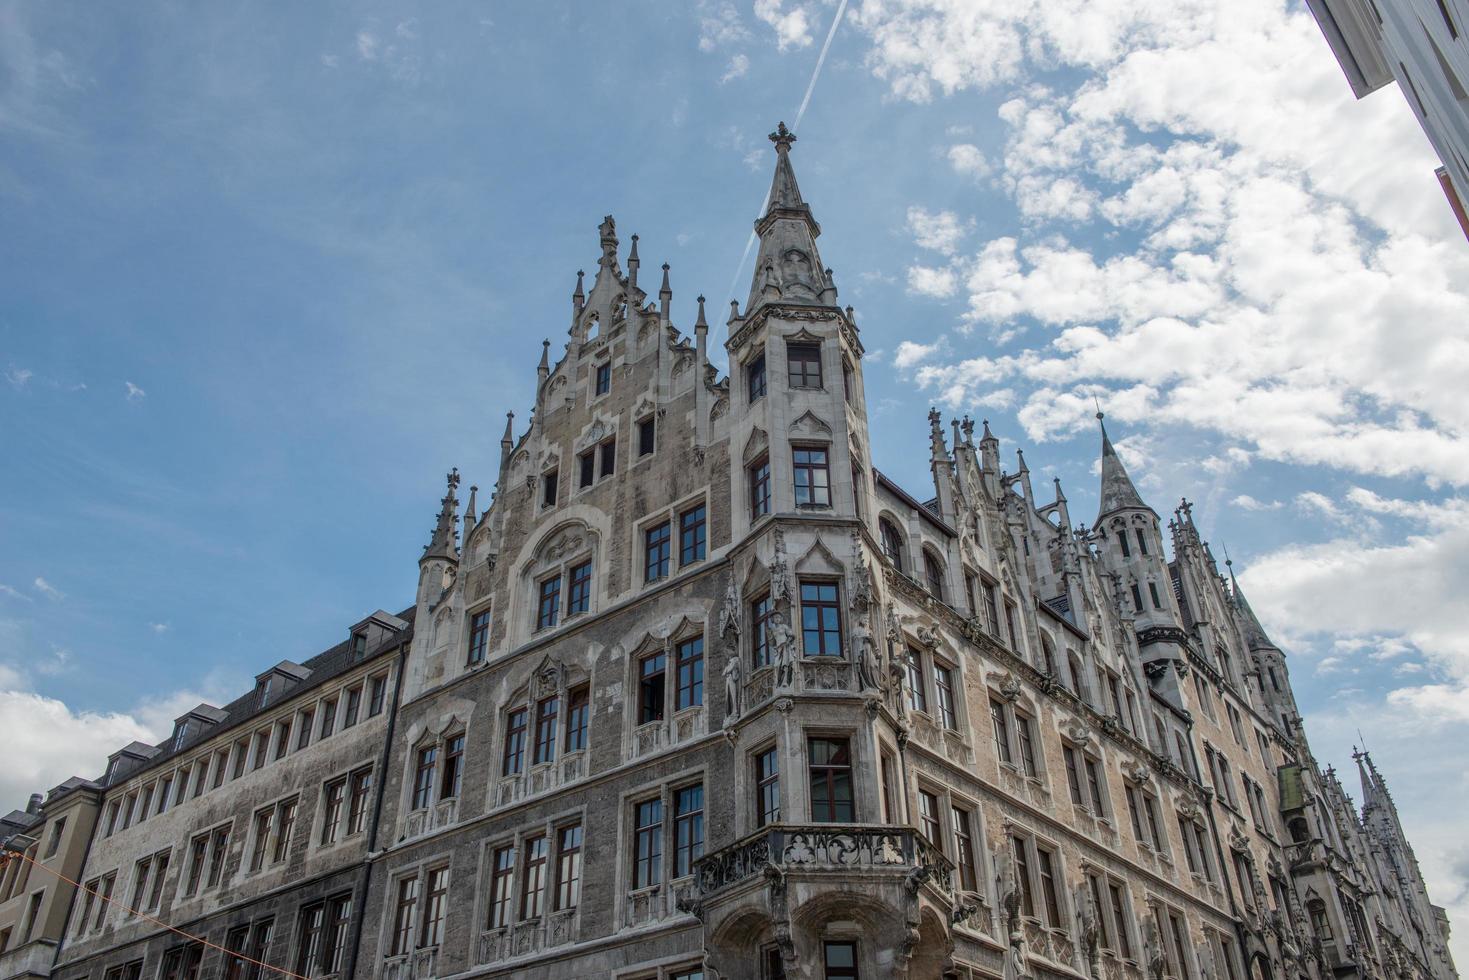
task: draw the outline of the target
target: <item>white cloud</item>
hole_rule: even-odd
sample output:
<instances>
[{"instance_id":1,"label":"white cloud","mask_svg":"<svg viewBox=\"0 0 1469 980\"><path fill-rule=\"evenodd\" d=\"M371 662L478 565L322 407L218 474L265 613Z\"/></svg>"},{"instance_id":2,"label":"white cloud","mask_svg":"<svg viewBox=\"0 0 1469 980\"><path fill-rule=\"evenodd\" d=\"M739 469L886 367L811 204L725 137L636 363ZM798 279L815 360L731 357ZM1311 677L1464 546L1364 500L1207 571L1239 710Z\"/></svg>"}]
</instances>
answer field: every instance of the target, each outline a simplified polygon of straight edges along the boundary
<instances>
[{"instance_id":1,"label":"white cloud","mask_svg":"<svg viewBox=\"0 0 1469 980\"><path fill-rule=\"evenodd\" d=\"M744 26L734 4L725 2L711 8L701 5L705 12L700 21L700 35L698 43L700 50L710 52L723 45L742 42L749 39L749 32Z\"/></svg>"},{"instance_id":2,"label":"white cloud","mask_svg":"<svg viewBox=\"0 0 1469 980\"><path fill-rule=\"evenodd\" d=\"M1275 500L1264 502L1248 494L1239 494L1230 501L1232 505L1246 511L1264 511L1280 509L1283 505L1282 501Z\"/></svg>"},{"instance_id":3,"label":"white cloud","mask_svg":"<svg viewBox=\"0 0 1469 980\"><path fill-rule=\"evenodd\" d=\"M161 634L165 633L170 629L170 625L165 622L150 622L148 626L150 630L157 634Z\"/></svg>"},{"instance_id":4,"label":"white cloud","mask_svg":"<svg viewBox=\"0 0 1469 980\"><path fill-rule=\"evenodd\" d=\"M747 74L750 66L750 60L748 56L742 53L737 53L731 59L724 73L720 79L721 85L742 77Z\"/></svg>"},{"instance_id":5,"label":"white cloud","mask_svg":"<svg viewBox=\"0 0 1469 980\"><path fill-rule=\"evenodd\" d=\"M74 774L93 779L103 771L107 755L131 741L156 741L155 733L130 714L74 712L63 701L17 690L0 690L0 726L7 734L7 764L0 768L0 800L21 803L33 792L43 792Z\"/></svg>"},{"instance_id":6,"label":"white cloud","mask_svg":"<svg viewBox=\"0 0 1469 980\"><path fill-rule=\"evenodd\" d=\"M33 585L36 590L45 597L53 601L59 601L65 599L65 594L53 586L45 578L37 576L34 580Z\"/></svg>"},{"instance_id":7,"label":"white cloud","mask_svg":"<svg viewBox=\"0 0 1469 980\"><path fill-rule=\"evenodd\" d=\"M947 152L947 158L952 168L956 173L978 180L988 176L992 171L990 164L978 147L968 143L952 145Z\"/></svg>"},{"instance_id":8,"label":"white cloud","mask_svg":"<svg viewBox=\"0 0 1469 980\"><path fill-rule=\"evenodd\" d=\"M810 15L805 7L798 5L788 10L784 8L783 0L754 0L754 16L775 31L778 48L782 52L789 49L809 46L813 41Z\"/></svg>"},{"instance_id":9,"label":"white cloud","mask_svg":"<svg viewBox=\"0 0 1469 980\"><path fill-rule=\"evenodd\" d=\"M0 594L13 599L24 601L29 603L34 601L31 597L19 591L8 584L0 583Z\"/></svg>"},{"instance_id":10,"label":"white cloud","mask_svg":"<svg viewBox=\"0 0 1469 980\"><path fill-rule=\"evenodd\" d=\"M146 397L146 391L129 380L125 382L126 390L126 398L130 401L139 401Z\"/></svg>"},{"instance_id":11,"label":"white cloud","mask_svg":"<svg viewBox=\"0 0 1469 980\"><path fill-rule=\"evenodd\" d=\"M953 211L930 212L914 205L907 210L907 229L914 237L915 242L921 247L951 256L972 226L972 222L962 221Z\"/></svg>"},{"instance_id":12,"label":"white cloud","mask_svg":"<svg viewBox=\"0 0 1469 980\"><path fill-rule=\"evenodd\" d=\"M913 266L908 269L907 278L907 287L910 293L937 298L949 298L957 292L958 278L954 270L950 268L935 268L920 266Z\"/></svg>"},{"instance_id":13,"label":"white cloud","mask_svg":"<svg viewBox=\"0 0 1469 980\"><path fill-rule=\"evenodd\" d=\"M900 343L895 351L893 359L894 366L899 370L906 370L912 368L932 355L942 346L938 343L926 345L904 340Z\"/></svg>"},{"instance_id":14,"label":"white cloud","mask_svg":"<svg viewBox=\"0 0 1469 980\"><path fill-rule=\"evenodd\" d=\"M355 41L359 58L365 61L373 61L377 59L380 43L376 35L366 30L362 30L357 33Z\"/></svg>"},{"instance_id":15,"label":"white cloud","mask_svg":"<svg viewBox=\"0 0 1469 980\"><path fill-rule=\"evenodd\" d=\"M5 377L7 382L14 388L18 390L25 388L30 380L34 376L34 372L28 369L11 367L6 373Z\"/></svg>"}]
</instances>

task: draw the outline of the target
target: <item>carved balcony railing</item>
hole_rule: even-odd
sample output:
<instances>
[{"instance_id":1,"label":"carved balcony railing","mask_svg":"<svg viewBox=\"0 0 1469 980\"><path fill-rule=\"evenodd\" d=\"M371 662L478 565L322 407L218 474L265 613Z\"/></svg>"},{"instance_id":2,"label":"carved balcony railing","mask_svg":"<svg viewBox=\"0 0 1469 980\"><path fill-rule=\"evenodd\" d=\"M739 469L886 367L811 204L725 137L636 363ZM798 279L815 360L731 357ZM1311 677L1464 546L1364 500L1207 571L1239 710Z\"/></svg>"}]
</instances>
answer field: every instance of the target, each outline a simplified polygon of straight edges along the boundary
<instances>
[{"instance_id":1,"label":"carved balcony railing","mask_svg":"<svg viewBox=\"0 0 1469 980\"><path fill-rule=\"evenodd\" d=\"M695 891L701 899L763 873L768 866L788 871L890 870L918 874L948 894L953 892L953 863L916 830L908 827L819 825L811 826L777 825L766 828L734 844L701 858L695 865Z\"/></svg>"},{"instance_id":2,"label":"carved balcony railing","mask_svg":"<svg viewBox=\"0 0 1469 980\"><path fill-rule=\"evenodd\" d=\"M535 796L579 780L586 775L587 753L583 750L565 753L553 762L534 766L524 773L499 779L496 785L494 806L499 807L509 805L525 798Z\"/></svg>"},{"instance_id":3,"label":"carved balcony railing","mask_svg":"<svg viewBox=\"0 0 1469 980\"><path fill-rule=\"evenodd\" d=\"M549 913L541 919L523 921L481 933L476 948L476 961L480 966L531 955L576 941L578 937L579 917L576 909Z\"/></svg>"},{"instance_id":4,"label":"carved balcony railing","mask_svg":"<svg viewBox=\"0 0 1469 980\"><path fill-rule=\"evenodd\" d=\"M448 799L439 802L430 808L410 812L404 819L404 828L403 835L405 839L410 839L439 828L449 826L456 822L458 799Z\"/></svg>"},{"instance_id":5,"label":"carved balcony railing","mask_svg":"<svg viewBox=\"0 0 1469 980\"><path fill-rule=\"evenodd\" d=\"M436 976L438 947L427 947L403 954L390 957L385 961L382 976L384 980L429 980Z\"/></svg>"}]
</instances>

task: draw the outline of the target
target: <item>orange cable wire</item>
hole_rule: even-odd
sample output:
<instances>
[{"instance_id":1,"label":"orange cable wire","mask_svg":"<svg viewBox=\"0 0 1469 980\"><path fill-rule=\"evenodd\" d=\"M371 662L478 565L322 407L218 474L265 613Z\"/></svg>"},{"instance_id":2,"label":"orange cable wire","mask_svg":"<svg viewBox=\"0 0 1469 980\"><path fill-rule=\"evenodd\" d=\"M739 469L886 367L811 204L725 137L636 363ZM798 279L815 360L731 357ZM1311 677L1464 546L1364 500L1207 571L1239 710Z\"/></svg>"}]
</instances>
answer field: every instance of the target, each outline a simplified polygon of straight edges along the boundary
<instances>
[{"instance_id":1,"label":"orange cable wire","mask_svg":"<svg viewBox=\"0 0 1469 980\"><path fill-rule=\"evenodd\" d=\"M128 913L203 946L217 950L248 963L279 974L292 980L309 980L311 979L281 967L276 967L214 943L202 937L195 936L99 892L53 869L45 867L24 853L9 852L14 856L47 873L109 904L118 906Z\"/></svg>"}]
</instances>

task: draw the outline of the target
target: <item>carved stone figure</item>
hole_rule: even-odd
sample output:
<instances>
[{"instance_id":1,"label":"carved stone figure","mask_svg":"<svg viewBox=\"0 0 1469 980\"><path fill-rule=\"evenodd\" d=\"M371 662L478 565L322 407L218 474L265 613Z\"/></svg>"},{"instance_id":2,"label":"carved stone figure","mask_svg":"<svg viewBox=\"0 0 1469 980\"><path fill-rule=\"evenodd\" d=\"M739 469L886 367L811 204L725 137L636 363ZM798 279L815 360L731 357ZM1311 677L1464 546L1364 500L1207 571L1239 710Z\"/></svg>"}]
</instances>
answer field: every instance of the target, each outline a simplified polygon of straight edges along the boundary
<instances>
[{"instance_id":1,"label":"carved stone figure","mask_svg":"<svg viewBox=\"0 0 1469 980\"><path fill-rule=\"evenodd\" d=\"M775 655L777 688L791 688L794 684L795 638L793 632L786 624L784 616L779 612L772 612L767 624L767 640Z\"/></svg>"},{"instance_id":2,"label":"carved stone figure","mask_svg":"<svg viewBox=\"0 0 1469 980\"><path fill-rule=\"evenodd\" d=\"M1080 950L1089 972L1094 978L1098 973L1099 929L1097 912L1092 895L1085 882L1077 885L1075 898L1079 928Z\"/></svg>"},{"instance_id":3,"label":"carved stone figure","mask_svg":"<svg viewBox=\"0 0 1469 980\"><path fill-rule=\"evenodd\" d=\"M738 655L728 657L723 671L723 675L725 683L727 719L732 720L738 717L740 713L741 664Z\"/></svg>"},{"instance_id":4,"label":"carved stone figure","mask_svg":"<svg viewBox=\"0 0 1469 980\"><path fill-rule=\"evenodd\" d=\"M1148 917L1145 922L1144 933L1144 953L1147 976L1150 980L1164 980L1166 969L1166 959L1157 924L1155 911L1153 915Z\"/></svg>"},{"instance_id":5,"label":"carved stone figure","mask_svg":"<svg viewBox=\"0 0 1469 980\"><path fill-rule=\"evenodd\" d=\"M859 689L865 691L880 689L880 673L874 641L867 622L867 616L864 614L857 617L854 627L854 641Z\"/></svg>"}]
</instances>

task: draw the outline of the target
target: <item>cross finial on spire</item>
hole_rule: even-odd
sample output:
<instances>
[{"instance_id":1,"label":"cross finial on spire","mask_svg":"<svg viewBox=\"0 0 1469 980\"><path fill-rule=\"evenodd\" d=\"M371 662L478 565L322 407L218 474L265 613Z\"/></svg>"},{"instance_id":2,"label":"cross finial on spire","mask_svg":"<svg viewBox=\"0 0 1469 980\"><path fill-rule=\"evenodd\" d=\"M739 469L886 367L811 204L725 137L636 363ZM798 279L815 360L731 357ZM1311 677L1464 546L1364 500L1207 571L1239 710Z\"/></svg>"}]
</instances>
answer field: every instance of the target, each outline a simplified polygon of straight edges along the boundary
<instances>
[{"instance_id":1,"label":"cross finial on spire","mask_svg":"<svg viewBox=\"0 0 1469 980\"><path fill-rule=\"evenodd\" d=\"M1184 497L1181 501L1180 509L1187 518L1191 521L1191 515L1193 504Z\"/></svg>"},{"instance_id":2,"label":"cross finial on spire","mask_svg":"<svg viewBox=\"0 0 1469 980\"><path fill-rule=\"evenodd\" d=\"M769 139L775 144L778 152L786 152L797 138L787 127L782 120L778 125L777 130L769 135Z\"/></svg>"},{"instance_id":3,"label":"cross finial on spire","mask_svg":"<svg viewBox=\"0 0 1469 980\"><path fill-rule=\"evenodd\" d=\"M1099 397L1094 393L1094 404L1096 407L1096 412L1095 416L1100 423L1104 418L1104 414L1100 407Z\"/></svg>"}]
</instances>

